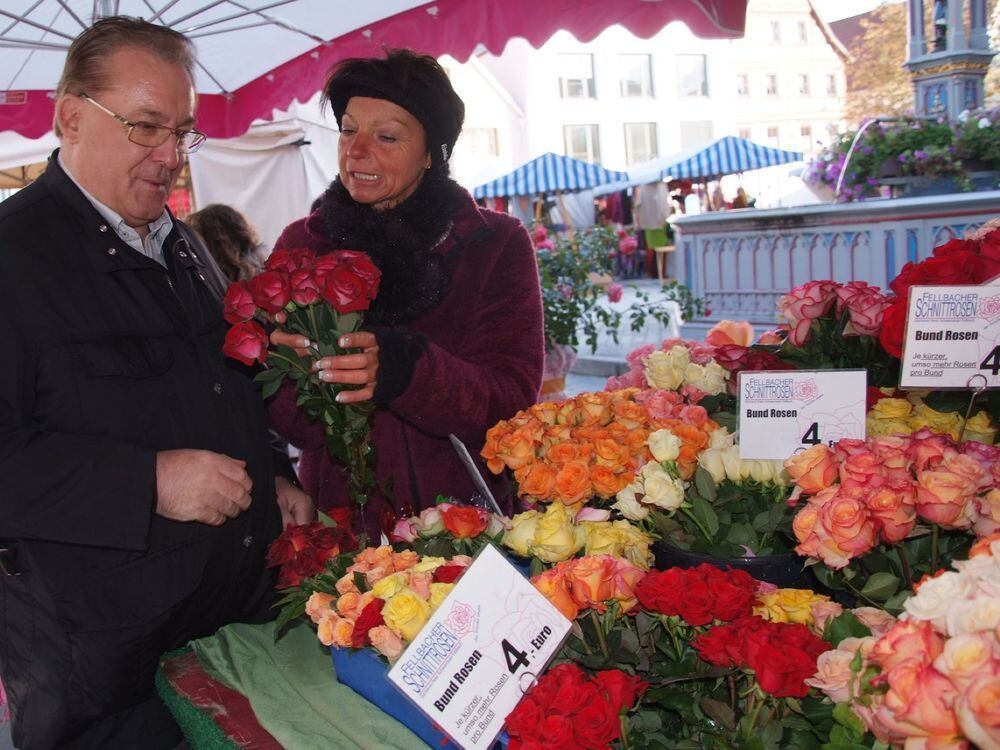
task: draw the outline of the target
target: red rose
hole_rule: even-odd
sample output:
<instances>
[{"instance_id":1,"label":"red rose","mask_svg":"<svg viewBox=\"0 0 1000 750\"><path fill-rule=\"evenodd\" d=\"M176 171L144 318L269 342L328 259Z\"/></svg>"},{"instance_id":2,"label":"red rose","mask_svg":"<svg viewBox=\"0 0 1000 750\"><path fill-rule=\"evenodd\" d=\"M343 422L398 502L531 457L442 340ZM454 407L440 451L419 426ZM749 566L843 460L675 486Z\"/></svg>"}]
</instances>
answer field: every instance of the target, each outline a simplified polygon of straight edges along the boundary
<instances>
[{"instance_id":1,"label":"red rose","mask_svg":"<svg viewBox=\"0 0 1000 750\"><path fill-rule=\"evenodd\" d=\"M254 301L258 307L269 313L275 313L282 310L290 300L290 289L287 274L275 271L263 271L248 282L248 287Z\"/></svg>"},{"instance_id":2,"label":"red rose","mask_svg":"<svg viewBox=\"0 0 1000 750\"><path fill-rule=\"evenodd\" d=\"M328 553L328 558L338 555L342 549L352 549L357 545L353 534L347 526L327 527L319 521L309 525L311 529L308 541L308 545Z\"/></svg>"},{"instance_id":3,"label":"red rose","mask_svg":"<svg viewBox=\"0 0 1000 750\"><path fill-rule=\"evenodd\" d=\"M664 571L651 571L641 579L636 588L636 597L645 610L669 616L678 615L677 600L685 580L685 572L679 568L672 568Z\"/></svg>"},{"instance_id":4,"label":"red rose","mask_svg":"<svg viewBox=\"0 0 1000 750\"><path fill-rule=\"evenodd\" d=\"M603 699L599 699L582 707L572 716L572 724L577 747L593 750L603 750L609 747L612 742L620 737L621 725L619 710L610 702Z\"/></svg>"},{"instance_id":5,"label":"red rose","mask_svg":"<svg viewBox=\"0 0 1000 750\"><path fill-rule=\"evenodd\" d=\"M372 297L377 292L377 288L381 273L371 260L369 256L363 252L350 250L337 251L333 254L339 262L350 267L356 274L367 282L372 288Z\"/></svg>"},{"instance_id":6,"label":"red rose","mask_svg":"<svg viewBox=\"0 0 1000 750\"><path fill-rule=\"evenodd\" d=\"M281 589L292 587L300 585L303 577L295 570L292 562L281 566L276 584L276 588Z\"/></svg>"},{"instance_id":7,"label":"red rose","mask_svg":"<svg viewBox=\"0 0 1000 750\"><path fill-rule=\"evenodd\" d=\"M385 601L376 597L365 606L355 621L351 639L352 648L361 648L369 644L368 633L372 628L385 624L381 612Z\"/></svg>"},{"instance_id":8,"label":"red rose","mask_svg":"<svg viewBox=\"0 0 1000 750\"><path fill-rule=\"evenodd\" d=\"M309 270L313 265L315 257L311 250L304 248L284 248L273 251L265 261L264 266L265 271L278 271L289 275L299 270Z\"/></svg>"},{"instance_id":9,"label":"red rose","mask_svg":"<svg viewBox=\"0 0 1000 750\"><path fill-rule=\"evenodd\" d=\"M677 607L679 615L689 624L693 626L708 625L713 619L713 604L714 594L703 576L695 572L689 571L686 586L678 592Z\"/></svg>"},{"instance_id":10,"label":"red rose","mask_svg":"<svg viewBox=\"0 0 1000 750\"><path fill-rule=\"evenodd\" d=\"M705 566L712 568L712 572L706 574L706 581L713 593L714 599L712 610L713 619L724 621L730 621L741 617L750 615L756 598L757 581L744 571L740 570L731 570L724 572L711 566Z\"/></svg>"},{"instance_id":11,"label":"red rose","mask_svg":"<svg viewBox=\"0 0 1000 750\"><path fill-rule=\"evenodd\" d=\"M467 569L467 566L453 565L443 565L436 568L433 573L432 582L437 583L454 583L462 576Z\"/></svg>"},{"instance_id":12,"label":"red rose","mask_svg":"<svg viewBox=\"0 0 1000 750\"><path fill-rule=\"evenodd\" d=\"M622 709L627 709L632 707L639 696L643 694L649 685L636 675L630 675L620 670L614 669L597 672L595 678L598 685L606 694L616 713Z\"/></svg>"},{"instance_id":13,"label":"red rose","mask_svg":"<svg viewBox=\"0 0 1000 750\"><path fill-rule=\"evenodd\" d=\"M267 335L261 326L253 321L238 322L226 333L223 349L224 354L249 366L256 361L263 363L267 355L268 339Z\"/></svg>"},{"instance_id":14,"label":"red rose","mask_svg":"<svg viewBox=\"0 0 1000 750\"><path fill-rule=\"evenodd\" d=\"M811 633L804 625L766 622L766 626L746 635L744 647L746 666L755 671L756 679L762 690L776 697L805 697L810 689L803 681L815 675L818 655L832 648L829 644Z\"/></svg>"},{"instance_id":15,"label":"red rose","mask_svg":"<svg viewBox=\"0 0 1000 750\"><path fill-rule=\"evenodd\" d=\"M369 283L346 265L341 265L324 274L322 290L323 298L338 312L342 314L367 310L374 296Z\"/></svg>"},{"instance_id":16,"label":"red rose","mask_svg":"<svg viewBox=\"0 0 1000 750\"><path fill-rule=\"evenodd\" d=\"M540 723L538 735L540 741L551 750L576 750L577 747L574 740L572 723L568 717L556 714L547 716Z\"/></svg>"},{"instance_id":17,"label":"red rose","mask_svg":"<svg viewBox=\"0 0 1000 750\"><path fill-rule=\"evenodd\" d=\"M973 284L981 271L978 257L973 252L952 252L946 255L933 256L918 263L907 263L889 286L897 296L905 298L908 289L915 285L952 285Z\"/></svg>"},{"instance_id":18,"label":"red rose","mask_svg":"<svg viewBox=\"0 0 1000 750\"><path fill-rule=\"evenodd\" d=\"M483 532L488 524L490 516L489 512L478 508L466 506L458 506L453 504L441 510L441 515L445 528L456 538L473 538Z\"/></svg>"},{"instance_id":19,"label":"red rose","mask_svg":"<svg viewBox=\"0 0 1000 750\"><path fill-rule=\"evenodd\" d=\"M980 240L978 253L980 261L980 270L976 276L976 283L980 284L988 282L1000 275L1000 230L995 229Z\"/></svg>"},{"instance_id":20,"label":"red rose","mask_svg":"<svg viewBox=\"0 0 1000 750\"><path fill-rule=\"evenodd\" d=\"M319 301L321 297L320 289L313 272L309 270L299 270L292 273L289 279L290 293L292 301L301 306L307 306Z\"/></svg>"},{"instance_id":21,"label":"red rose","mask_svg":"<svg viewBox=\"0 0 1000 750\"><path fill-rule=\"evenodd\" d=\"M742 647L742 638L740 630L736 622L710 628L707 632L697 635L692 641L692 646L697 652L702 660L714 665L723 667L742 666L743 662Z\"/></svg>"},{"instance_id":22,"label":"red rose","mask_svg":"<svg viewBox=\"0 0 1000 750\"><path fill-rule=\"evenodd\" d=\"M900 358L902 354L907 308L907 300L905 295L893 299L884 312L881 330L879 334L879 340L884 350L893 357Z\"/></svg>"},{"instance_id":23,"label":"red rose","mask_svg":"<svg viewBox=\"0 0 1000 750\"><path fill-rule=\"evenodd\" d=\"M353 509L348 506L341 506L328 509L324 512L335 522L338 527L345 527L349 529L351 527L353 515Z\"/></svg>"},{"instance_id":24,"label":"red rose","mask_svg":"<svg viewBox=\"0 0 1000 750\"><path fill-rule=\"evenodd\" d=\"M512 739L526 739L535 737L543 716L543 710L530 694L518 703L518 704L505 720L505 726Z\"/></svg>"},{"instance_id":25,"label":"red rose","mask_svg":"<svg viewBox=\"0 0 1000 750\"><path fill-rule=\"evenodd\" d=\"M252 319L257 311L256 305L245 283L241 282L233 282L227 289L223 303L223 315L226 321L232 324L243 322Z\"/></svg>"},{"instance_id":26,"label":"red rose","mask_svg":"<svg viewBox=\"0 0 1000 750\"><path fill-rule=\"evenodd\" d=\"M563 684L555 696L550 706L550 711L569 716L575 714L580 707L604 700L604 697L596 684L587 676L583 675L579 679Z\"/></svg>"}]
</instances>

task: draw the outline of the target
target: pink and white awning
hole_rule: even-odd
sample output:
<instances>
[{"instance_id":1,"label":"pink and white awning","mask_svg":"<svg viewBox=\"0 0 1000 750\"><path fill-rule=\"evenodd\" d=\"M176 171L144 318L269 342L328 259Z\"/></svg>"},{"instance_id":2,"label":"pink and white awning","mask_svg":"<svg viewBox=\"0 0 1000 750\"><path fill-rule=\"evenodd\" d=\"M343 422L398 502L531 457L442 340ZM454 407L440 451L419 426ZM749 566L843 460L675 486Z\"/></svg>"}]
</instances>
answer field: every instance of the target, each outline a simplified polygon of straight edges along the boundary
<instances>
[{"instance_id":1,"label":"pink and white awning","mask_svg":"<svg viewBox=\"0 0 1000 750\"><path fill-rule=\"evenodd\" d=\"M96 16L118 13L138 16L176 28L195 39L199 58L196 85L200 95L198 127L215 138L241 135L255 118L269 118L273 109L286 107L294 98L304 102L320 88L330 65L346 57L378 55L383 47L407 47L437 56L447 54L464 61L481 45L494 54L501 52L509 39L520 36L537 47L558 30L565 29L582 41L589 41L610 25L619 24L646 39L673 21L681 21L702 38L731 38L743 35L747 0L439 0L430 3L413 0L59 0L4 0L0 9L0 131L12 131L34 139L51 129L54 90L69 42Z\"/></svg>"}]
</instances>

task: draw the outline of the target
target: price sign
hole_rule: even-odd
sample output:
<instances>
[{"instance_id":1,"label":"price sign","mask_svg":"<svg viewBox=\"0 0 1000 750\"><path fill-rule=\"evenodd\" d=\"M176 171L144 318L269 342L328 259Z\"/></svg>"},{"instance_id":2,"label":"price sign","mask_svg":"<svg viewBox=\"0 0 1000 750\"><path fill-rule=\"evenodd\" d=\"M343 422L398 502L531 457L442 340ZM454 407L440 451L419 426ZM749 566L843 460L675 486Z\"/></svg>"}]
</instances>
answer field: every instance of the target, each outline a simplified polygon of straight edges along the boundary
<instances>
[{"instance_id":1,"label":"price sign","mask_svg":"<svg viewBox=\"0 0 1000 750\"><path fill-rule=\"evenodd\" d=\"M462 749L489 748L503 727L504 721L558 650L572 625L494 546L486 546L389 672L388 678Z\"/></svg>"},{"instance_id":2,"label":"price sign","mask_svg":"<svg viewBox=\"0 0 1000 750\"><path fill-rule=\"evenodd\" d=\"M906 331L904 342L900 381L900 388L959 388L980 387L993 388L1000 387L1000 288L988 286L913 286L909 291Z\"/></svg>"},{"instance_id":3,"label":"price sign","mask_svg":"<svg viewBox=\"0 0 1000 750\"><path fill-rule=\"evenodd\" d=\"M784 460L805 448L818 444L832 444L843 438L863 439L865 435L867 373L863 370L798 370L792 371L744 372L739 373L739 440L740 458Z\"/></svg>"}]
</instances>

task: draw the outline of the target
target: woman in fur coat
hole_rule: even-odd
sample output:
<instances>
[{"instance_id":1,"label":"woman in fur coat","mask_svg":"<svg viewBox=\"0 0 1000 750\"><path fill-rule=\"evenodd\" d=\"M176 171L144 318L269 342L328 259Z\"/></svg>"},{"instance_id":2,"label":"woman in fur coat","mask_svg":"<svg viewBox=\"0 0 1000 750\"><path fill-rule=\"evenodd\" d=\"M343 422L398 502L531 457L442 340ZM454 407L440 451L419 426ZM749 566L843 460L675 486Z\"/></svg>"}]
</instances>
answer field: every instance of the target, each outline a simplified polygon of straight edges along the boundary
<instances>
[{"instance_id":1,"label":"woman in fur coat","mask_svg":"<svg viewBox=\"0 0 1000 750\"><path fill-rule=\"evenodd\" d=\"M309 247L319 254L345 248L366 251L382 272L379 293L365 317L364 331L351 335L346 345L365 349L364 353L319 359L316 366L325 381L364 384L365 388L341 394L346 401L373 398L377 407L371 422L378 486L390 492L377 491L353 524L373 538L395 517L432 506L438 494L468 500L476 489L448 439L450 433L458 436L476 458L491 425L536 402L544 358L543 317L536 263L528 233L516 218L479 208L470 195L449 177L448 161L464 120L464 104L452 88L446 73L433 58L398 49L381 58L345 60L334 68L323 92L341 129L338 176L307 217L285 228L275 249ZM346 475L326 454L322 428L296 408L294 388L286 384L268 405L273 424L284 437L301 449L300 480L322 510L349 506ZM300 337L280 332L271 337L276 343L303 346Z\"/></svg>"}]
</instances>

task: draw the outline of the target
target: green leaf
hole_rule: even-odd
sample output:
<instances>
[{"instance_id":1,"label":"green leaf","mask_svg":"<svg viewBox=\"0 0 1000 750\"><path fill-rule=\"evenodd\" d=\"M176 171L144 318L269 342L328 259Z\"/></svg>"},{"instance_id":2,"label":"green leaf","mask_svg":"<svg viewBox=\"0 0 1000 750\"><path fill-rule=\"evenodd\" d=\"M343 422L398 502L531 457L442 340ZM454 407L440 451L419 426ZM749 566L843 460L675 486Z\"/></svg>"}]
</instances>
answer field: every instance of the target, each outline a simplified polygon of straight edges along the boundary
<instances>
[{"instance_id":1,"label":"green leaf","mask_svg":"<svg viewBox=\"0 0 1000 750\"><path fill-rule=\"evenodd\" d=\"M823 635L824 639L836 646L847 637L864 637L872 635L871 630L863 624L849 611L845 610L842 614L831 620L826 624Z\"/></svg>"},{"instance_id":2,"label":"green leaf","mask_svg":"<svg viewBox=\"0 0 1000 750\"><path fill-rule=\"evenodd\" d=\"M710 698L704 697L699 701L699 705L706 715L718 722L732 732L736 726L736 717L734 711L724 702Z\"/></svg>"},{"instance_id":3,"label":"green leaf","mask_svg":"<svg viewBox=\"0 0 1000 750\"><path fill-rule=\"evenodd\" d=\"M900 579L893 574L884 572L876 573L869 577L861 591L863 595L877 601L885 601L899 590Z\"/></svg>"},{"instance_id":4,"label":"green leaf","mask_svg":"<svg viewBox=\"0 0 1000 750\"><path fill-rule=\"evenodd\" d=\"M852 709L850 703L842 703L836 705L833 711L833 718L850 733L850 739L857 742L863 739L867 731L866 725L863 722Z\"/></svg>"},{"instance_id":5,"label":"green leaf","mask_svg":"<svg viewBox=\"0 0 1000 750\"><path fill-rule=\"evenodd\" d=\"M710 503L703 498L697 496L692 498L691 505L691 511L695 518L699 521L701 526L707 531L709 539L713 539L719 530L719 521L718 516Z\"/></svg>"},{"instance_id":6,"label":"green leaf","mask_svg":"<svg viewBox=\"0 0 1000 750\"><path fill-rule=\"evenodd\" d=\"M261 390L261 395L263 399L267 399L274 395L279 389L282 383L282 378L272 379L265 381Z\"/></svg>"},{"instance_id":7,"label":"green leaf","mask_svg":"<svg viewBox=\"0 0 1000 750\"><path fill-rule=\"evenodd\" d=\"M709 472L701 466L697 466L694 477L695 486L699 495L709 501L715 501L717 497L717 489L714 480Z\"/></svg>"}]
</instances>

